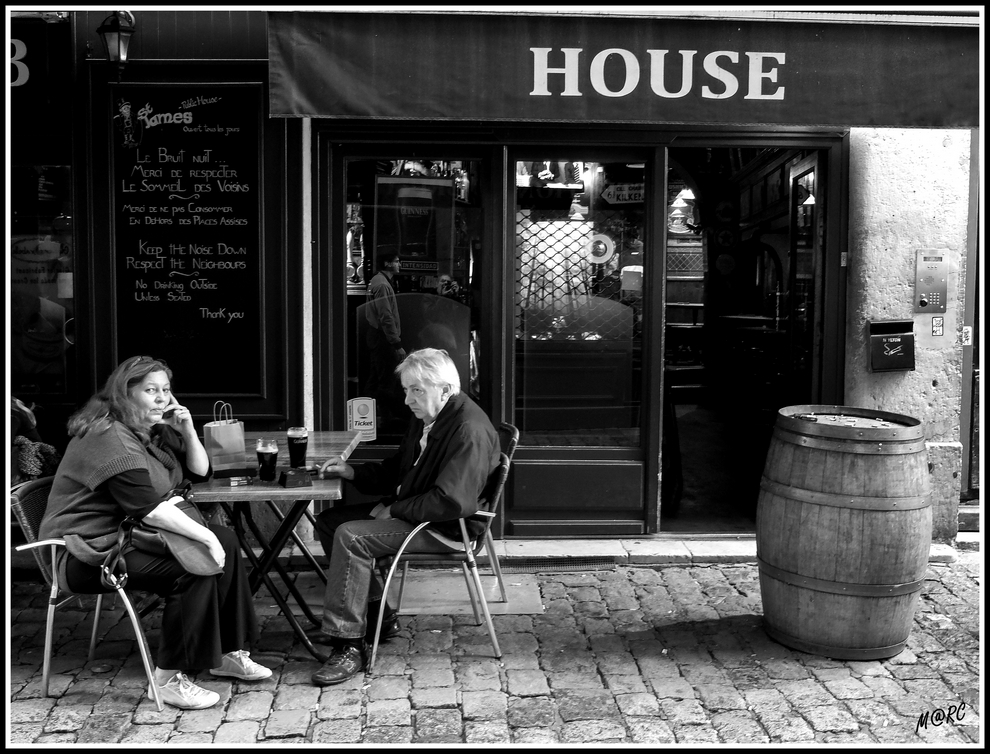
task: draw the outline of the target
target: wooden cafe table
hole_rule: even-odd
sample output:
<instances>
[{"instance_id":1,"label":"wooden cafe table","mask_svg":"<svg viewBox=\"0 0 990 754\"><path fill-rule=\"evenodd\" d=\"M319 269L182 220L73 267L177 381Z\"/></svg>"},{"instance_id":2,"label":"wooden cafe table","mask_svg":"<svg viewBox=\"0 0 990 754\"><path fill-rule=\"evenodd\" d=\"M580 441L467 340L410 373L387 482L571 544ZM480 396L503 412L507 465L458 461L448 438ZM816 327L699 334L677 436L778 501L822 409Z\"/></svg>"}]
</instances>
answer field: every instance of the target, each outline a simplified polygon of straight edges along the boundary
<instances>
[{"instance_id":1,"label":"wooden cafe table","mask_svg":"<svg viewBox=\"0 0 990 754\"><path fill-rule=\"evenodd\" d=\"M245 432L245 467L256 473L258 464L255 447L258 438L274 439L279 447L276 481L264 482L253 475L250 484L231 487L229 478L214 478L192 486L197 503L218 503L228 515L242 549L253 567L248 576L252 595L265 585L301 642L314 657L321 660L325 654L314 647L287 600L276 587L272 577L272 570L277 572L298 606L315 626L321 625L321 617L315 616L284 567L278 561L278 557L290 538L294 540L302 555L325 582L326 574L294 529L305 514L311 516L308 509L313 500L338 500L343 496L341 479L320 480L316 475L323 462L334 456L348 457L359 443L360 435L357 431L310 431L306 460L313 486L285 488L277 482L281 473L290 467L286 432L282 431ZM267 507L280 522L271 536L266 536L253 519L252 507L259 504ZM261 549L261 556L256 555L245 529L246 523ZM277 503L290 503L284 514Z\"/></svg>"}]
</instances>

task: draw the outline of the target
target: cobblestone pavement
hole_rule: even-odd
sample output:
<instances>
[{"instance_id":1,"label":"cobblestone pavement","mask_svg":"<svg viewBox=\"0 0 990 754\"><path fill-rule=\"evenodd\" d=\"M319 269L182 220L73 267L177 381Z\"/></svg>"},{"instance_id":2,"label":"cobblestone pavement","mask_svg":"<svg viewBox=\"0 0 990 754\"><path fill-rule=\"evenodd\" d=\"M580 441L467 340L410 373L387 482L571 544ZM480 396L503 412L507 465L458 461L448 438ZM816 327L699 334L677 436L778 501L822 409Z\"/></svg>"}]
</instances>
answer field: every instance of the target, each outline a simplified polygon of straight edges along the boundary
<instances>
[{"instance_id":1,"label":"cobblestone pavement","mask_svg":"<svg viewBox=\"0 0 990 754\"><path fill-rule=\"evenodd\" d=\"M375 675L321 690L309 682L318 664L302 649L263 591L256 600L264 631L252 656L275 670L272 679L259 683L230 682L202 674L203 685L221 693L222 702L211 709L184 712L168 706L160 714L146 697L140 659L121 609L104 617L110 629L91 664L85 662L90 617L79 609L63 611L57 620L50 698L41 697L40 684L46 596L38 583L11 584L8 745L117 743L132 746L223 744L581 744L929 744L943 746L982 744L980 609L982 561L979 553L962 553L954 564L931 563L907 649L886 661L837 661L791 650L770 640L762 629L758 566L753 564L629 567L600 571L538 574L545 614L494 617L504 657L496 662L484 627L473 626L471 616L402 616L402 635L383 646ZM159 633L154 614L147 619L152 648Z\"/></svg>"}]
</instances>

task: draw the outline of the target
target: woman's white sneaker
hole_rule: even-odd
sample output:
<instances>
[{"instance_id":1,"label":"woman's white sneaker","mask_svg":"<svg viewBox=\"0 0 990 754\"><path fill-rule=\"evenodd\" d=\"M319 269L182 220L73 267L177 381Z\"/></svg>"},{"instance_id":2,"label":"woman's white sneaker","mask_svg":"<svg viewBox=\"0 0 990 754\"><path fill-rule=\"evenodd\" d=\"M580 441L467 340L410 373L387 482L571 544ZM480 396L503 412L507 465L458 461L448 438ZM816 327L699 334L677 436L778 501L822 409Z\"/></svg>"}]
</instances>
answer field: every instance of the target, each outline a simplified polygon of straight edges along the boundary
<instances>
[{"instance_id":1,"label":"woman's white sneaker","mask_svg":"<svg viewBox=\"0 0 990 754\"><path fill-rule=\"evenodd\" d=\"M272 676L272 671L252 660L246 650L237 650L223 656L221 666L210 671L213 675L231 677L247 681L255 681L267 679Z\"/></svg>"},{"instance_id":2,"label":"woman's white sneaker","mask_svg":"<svg viewBox=\"0 0 990 754\"><path fill-rule=\"evenodd\" d=\"M220 694L196 685L183 672L178 672L164 684L159 686L160 695L163 702L172 706L182 709L205 709L213 706L220 701ZM150 687L148 693L149 698L154 699Z\"/></svg>"}]
</instances>

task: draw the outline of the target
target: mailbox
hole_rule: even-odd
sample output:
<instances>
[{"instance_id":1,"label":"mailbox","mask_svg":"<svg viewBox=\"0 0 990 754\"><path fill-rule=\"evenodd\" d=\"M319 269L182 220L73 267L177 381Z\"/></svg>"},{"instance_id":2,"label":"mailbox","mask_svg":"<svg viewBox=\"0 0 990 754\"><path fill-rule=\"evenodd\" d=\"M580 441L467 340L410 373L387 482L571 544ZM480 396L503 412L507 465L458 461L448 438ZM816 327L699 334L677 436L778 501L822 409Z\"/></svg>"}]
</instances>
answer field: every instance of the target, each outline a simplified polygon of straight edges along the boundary
<instances>
[{"instance_id":1,"label":"mailbox","mask_svg":"<svg viewBox=\"0 0 990 754\"><path fill-rule=\"evenodd\" d=\"M870 321L869 328L870 357L871 371L875 372L904 370L913 371L915 367L913 320Z\"/></svg>"}]
</instances>

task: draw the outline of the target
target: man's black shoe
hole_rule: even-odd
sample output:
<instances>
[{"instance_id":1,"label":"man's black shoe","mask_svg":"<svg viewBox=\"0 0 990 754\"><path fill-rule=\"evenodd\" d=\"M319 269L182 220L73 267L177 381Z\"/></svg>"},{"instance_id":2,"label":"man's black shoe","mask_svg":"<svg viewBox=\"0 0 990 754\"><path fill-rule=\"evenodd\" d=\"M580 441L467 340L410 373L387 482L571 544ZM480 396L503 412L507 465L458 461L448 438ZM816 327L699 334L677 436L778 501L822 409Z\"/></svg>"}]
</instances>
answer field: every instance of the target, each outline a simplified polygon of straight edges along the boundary
<instances>
[{"instance_id":1,"label":"man's black shoe","mask_svg":"<svg viewBox=\"0 0 990 754\"><path fill-rule=\"evenodd\" d=\"M339 684L357 675L363 671L366 665L366 655L363 648L349 644L334 649L330 656L320 669L314 673L311 678L313 684L317 686L323 686Z\"/></svg>"},{"instance_id":2,"label":"man's black shoe","mask_svg":"<svg viewBox=\"0 0 990 754\"><path fill-rule=\"evenodd\" d=\"M379 644L386 642L390 639L399 635L401 628L397 612L391 612L384 617L379 638ZM377 626L377 615L373 621L369 621L366 631L365 639L368 644L373 644L374 640L375 630Z\"/></svg>"}]
</instances>

